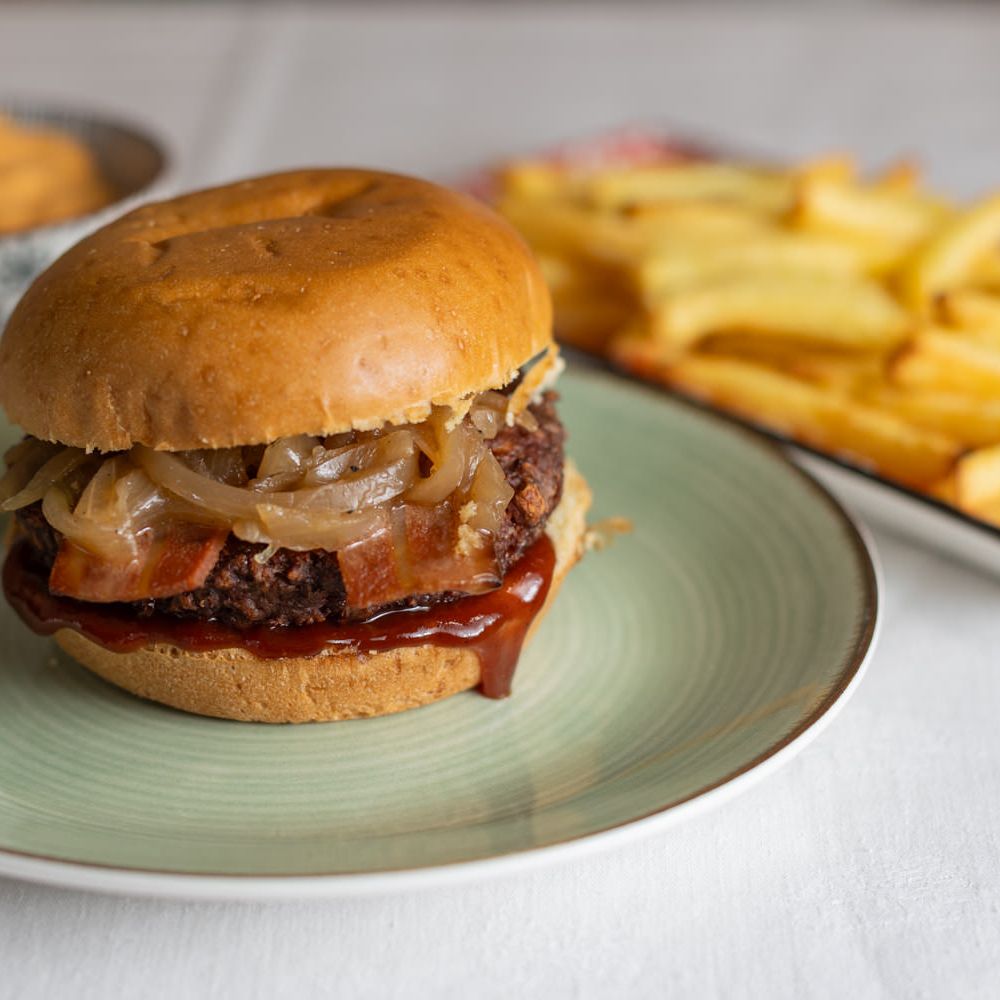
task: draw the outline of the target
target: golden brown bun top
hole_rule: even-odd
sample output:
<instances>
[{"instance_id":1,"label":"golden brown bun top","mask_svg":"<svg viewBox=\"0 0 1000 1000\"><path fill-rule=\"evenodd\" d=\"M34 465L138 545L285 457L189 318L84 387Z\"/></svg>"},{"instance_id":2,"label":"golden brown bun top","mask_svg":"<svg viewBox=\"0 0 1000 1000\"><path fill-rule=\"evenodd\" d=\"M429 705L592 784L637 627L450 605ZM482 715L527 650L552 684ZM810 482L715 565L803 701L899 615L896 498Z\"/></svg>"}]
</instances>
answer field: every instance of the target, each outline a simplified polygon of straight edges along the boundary
<instances>
[{"instance_id":1,"label":"golden brown bun top","mask_svg":"<svg viewBox=\"0 0 1000 1000\"><path fill-rule=\"evenodd\" d=\"M424 418L431 403L452 404L468 394L501 386L522 365L551 342L551 305L540 271L523 241L507 223L472 199L424 181L375 171L318 169L277 174L197 192L135 210L78 243L36 280L16 309L0 343L0 399L10 419L37 437L102 451L126 449L136 442L168 450L261 443L294 433L323 434Z\"/></svg>"}]
</instances>

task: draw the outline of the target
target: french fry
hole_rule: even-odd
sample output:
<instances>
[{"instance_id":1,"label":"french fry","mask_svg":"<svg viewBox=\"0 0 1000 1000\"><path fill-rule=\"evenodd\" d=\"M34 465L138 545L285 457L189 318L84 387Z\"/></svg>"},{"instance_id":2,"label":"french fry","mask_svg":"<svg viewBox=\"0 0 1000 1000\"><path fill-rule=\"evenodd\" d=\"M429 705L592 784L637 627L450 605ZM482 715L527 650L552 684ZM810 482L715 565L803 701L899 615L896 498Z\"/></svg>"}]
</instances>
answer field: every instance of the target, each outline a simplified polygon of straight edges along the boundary
<instances>
[{"instance_id":1,"label":"french fry","mask_svg":"<svg viewBox=\"0 0 1000 1000\"><path fill-rule=\"evenodd\" d=\"M837 368L880 372L884 364L883 355L875 353L836 350L822 344L803 344L787 337L762 334L727 333L713 335L698 343L696 351L700 353L751 361L794 372L802 377L807 377L798 370L815 372L819 381L824 370L831 372Z\"/></svg>"},{"instance_id":2,"label":"french fry","mask_svg":"<svg viewBox=\"0 0 1000 1000\"><path fill-rule=\"evenodd\" d=\"M506 194L513 197L533 199L542 198L565 198L572 193L573 183L571 175L564 169L552 164L533 161L522 161L508 164L501 173L501 184Z\"/></svg>"},{"instance_id":3,"label":"french fry","mask_svg":"<svg viewBox=\"0 0 1000 1000\"><path fill-rule=\"evenodd\" d=\"M806 175L799 180L791 220L794 225L811 230L838 233L877 242L884 247L893 246L901 254L926 237L946 214L947 209L939 203L904 192L846 184L824 177Z\"/></svg>"},{"instance_id":4,"label":"french fry","mask_svg":"<svg viewBox=\"0 0 1000 1000\"><path fill-rule=\"evenodd\" d=\"M929 316L937 296L946 291L971 282L978 263L1000 248L1000 193L961 213L935 233L914 257L901 275L900 287L908 304L917 311Z\"/></svg>"},{"instance_id":5,"label":"french fry","mask_svg":"<svg viewBox=\"0 0 1000 1000\"><path fill-rule=\"evenodd\" d=\"M771 337L765 334L748 335L736 334L724 334L710 337L698 345L696 354L747 361L781 371L800 379L837 389L845 394L854 395L869 385L878 383L884 378L885 356L879 353L837 351L820 346L806 346L784 337ZM663 349L663 356L677 358L680 353Z\"/></svg>"},{"instance_id":6,"label":"french fry","mask_svg":"<svg viewBox=\"0 0 1000 1000\"><path fill-rule=\"evenodd\" d=\"M956 464L954 475L954 486L956 501L962 508L974 513L984 510L1000 511L1000 445L995 444L968 453L960 458Z\"/></svg>"},{"instance_id":7,"label":"french fry","mask_svg":"<svg viewBox=\"0 0 1000 1000\"><path fill-rule=\"evenodd\" d=\"M850 396L862 394L869 386L879 384L884 377L885 359L882 354L848 354L808 353L800 350L795 357L781 365L786 372L806 381L816 383Z\"/></svg>"},{"instance_id":8,"label":"french fry","mask_svg":"<svg viewBox=\"0 0 1000 1000\"><path fill-rule=\"evenodd\" d=\"M974 511L966 511L970 514L980 520L996 526L1000 526L1000 504L985 506L981 509ZM958 506L957 501L954 505Z\"/></svg>"},{"instance_id":9,"label":"french fry","mask_svg":"<svg viewBox=\"0 0 1000 1000\"><path fill-rule=\"evenodd\" d=\"M652 327L655 337L679 347L688 347L714 333L739 332L786 336L802 343L819 343L846 348L877 350L891 347L907 333L909 317L880 285L867 281L798 275L780 276L735 276L705 283L666 297L652 309Z\"/></svg>"},{"instance_id":10,"label":"french fry","mask_svg":"<svg viewBox=\"0 0 1000 1000\"><path fill-rule=\"evenodd\" d=\"M773 220L739 204L697 201L674 201L638 204L625 210L625 218L644 233L658 236L668 241L686 240L690 242L721 243L728 240L763 236L781 231Z\"/></svg>"},{"instance_id":11,"label":"french fry","mask_svg":"<svg viewBox=\"0 0 1000 1000\"><path fill-rule=\"evenodd\" d=\"M872 186L881 191L902 194L911 194L916 192L920 178L920 169L918 163L911 159L903 159L889 165L874 181Z\"/></svg>"},{"instance_id":12,"label":"french fry","mask_svg":"<svg viewBox=\"0 0 1000 1000\"><path fill-rule=\"evenodd\" d=\"M668 347L652 338L647 325L642 320L633 320L618 331L607 346L607 356L611 360L632 373L648 379L663 380L671 364L677 360L678 355Z\"/></svg>"},{"instance_id":13,"label":"french fry","mask_svg":"<svg viewBox=\"0 0 1000 1000\"><path fill-rule=\"evenodd\" d=\"M826 237L777 232L744 239L735 238L713 244L678 242L672 246L659 247L637 265L635 272L636 283L645 301L652 305L665 294L692 285L733 275L774 275L861 276L867 269L867 263L858 246Z\"/></svg>"},{"instance_id":14,"label":"french fry","mask_svg":"<svg viewBox=\"0 0 1000 1000\"><path fill-rule=\"evenodd\" d=\"M579 257L613 266L627 267L657 252L659 247L684 241L698 245L723 243L734 234L718 225L720 216L715 214L714 224L707 222L704 213L698 221L694 213L676 216L651 214L629 217L613 212L596 212L582 205L566 200L504 196L497 207L526 237L536 250L544 254L567 258Z\"/></svg>"},{"instance_id":15,"label":"french fry","mask_svg":"<svg viewBox=\"0 0 1000 1000\"><path fill-rule=\"evenodd\" d=\"M567 292L573 294L592 296L623 290L628 287L622 284L616 271L588 261L539 252L536 256L549 289L554 293Z\"/></svg>"},{"instance_id":16,"label":"french fry","mask_svg":"<svg viewBox=\"0 0 1000 1000\"><path fill-rule=\"evenodd\" d=\"M957 393L988 399L1000 398L1000 351L949 331L927 329L917 334L893 360L890 365L890 377L897 385Z\"/></svg>"},{"instance_id":17,"label":"french fry","mask_svg":"<svg viewBox=\"0 0 1000 1000\"><path fill-rule=\"evenodd\" d=\"M629 320L636 308L633 295L620 285L616 274L598 266L540 253L538 259L544 276L551 292L556 316L556 331L561 340L590 351L601 351L610 337Z\"/></svg>"},{"instance_id":18,"label":"french fry","mask_svg":"<svg viewBox=\"0 0 1000 1000\"><path fill-rule=\"evenodd\" d=\"M862 401L879 409L895 414L913 425L940 432L970 447L982 447L1000 441L1000 399L982 399L965 393L949 392L931 389L905 390L874 380L859 388Z\"/></svg>"},{"instance_id":19,"label":"french fry","mask_svg":"<svg viewBox=\"0 0 1000 1000\"><path fill-rule=\"evenodd\" d=\"M721 163L696 163L605 170L585 178L582 183L586 198L597 208L618 209L645 203L684 201L733 202L750 209L772 215L782 214L791 206L794 192L793 180L787 173Z\"/></svg>"},{"instance_id":20,"label":"french fry","mask_svg":"<svg viewBox=\"0 0 1000 1000\"><path fill-rule=\"evenodd\" d=\"M794 169L793 174L800 181L805 178L828 181L840 184L854 183L857 173L857 162L853 155L845 152L828 154L811 160L806 161Z\"/></svg>"},{"instance_id":21,"label":"french fry","mask_svg":"<svg viewBox=\"0 0 1000 1000\"><path fill-rule=\"evenodd\" d=\"M621 264L640 259L650 243L648 236L619 216L610 214L598 214L571 202L513 197L504 197L499 205L500 210L522 233L535 248L555 256L580 257L612 264Z\"/></svg>"},{"instance_id":22,"label":"french fry","mask_svg":"<svg viewBox=\"0 0 1000 1000\"><path fill-rule=\"evenodd\" d=\"M971 283L977 287L1000 295L1000 248L997 252L988 254L976 262L971 278Z\"/></svg>"},{"instance_id":23,"label":"french fry","mask_svg":"<svg viewBox=\"0 0 1000 1000\"><path fill-rule=\"evenodd\" d=\"M688 356L672 364L666 372L667 380L676 387L813 446L860 461L887 476L912 485L925 485L945 477L960 453L960 444L943 435L914 427L895 416L854 401L833 390L802 382L796 378L745 362L728 359Z\"/></svg>"},{"instance_id":24,"label":"french fry","mask_svg":"<svg viewBox=\"0 0 1000 1000\"><path fill-rule=\"evenodd\" d=\"M1000 332L1000 296L975 289L959 289L943 293L939 300L939 308L942 316L947 323L965 330L975 331L986 329Z\"/></svg>"}]
</instances>

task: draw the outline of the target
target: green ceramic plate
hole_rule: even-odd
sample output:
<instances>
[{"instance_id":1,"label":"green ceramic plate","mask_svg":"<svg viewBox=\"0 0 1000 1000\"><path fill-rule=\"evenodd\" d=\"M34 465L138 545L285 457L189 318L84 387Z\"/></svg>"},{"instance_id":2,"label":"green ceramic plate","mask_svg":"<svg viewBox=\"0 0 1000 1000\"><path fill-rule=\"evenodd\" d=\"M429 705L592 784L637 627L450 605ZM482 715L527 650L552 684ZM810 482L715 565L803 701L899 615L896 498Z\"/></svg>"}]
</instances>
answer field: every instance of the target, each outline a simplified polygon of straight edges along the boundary
<instances>
[{"instance_id":1,"label":"green ceramic plate","mask_svg":"<svg viewBox=\"0 0 1000 1000\"><path fill-rule=\"evenodd\" d=\"M100 889L194 896L263 896L356 892L443 880L572 853L681 816L742 786L797 750L855 684L872 642L876 616L876 583L871 559L856 529L831 498L769 445L713 417L601 375L567 374L562 382L564 419L571 431L570 449L597 494L594 516L626 515L636 531L588 558L574 571L520 666L511 700L494 703L472 692L401 716L294 728L244 724L188 716L123 694L70 663L50 641L29 634L5 606L0 624L0 872Z\"/></svg>"}]
</instances>

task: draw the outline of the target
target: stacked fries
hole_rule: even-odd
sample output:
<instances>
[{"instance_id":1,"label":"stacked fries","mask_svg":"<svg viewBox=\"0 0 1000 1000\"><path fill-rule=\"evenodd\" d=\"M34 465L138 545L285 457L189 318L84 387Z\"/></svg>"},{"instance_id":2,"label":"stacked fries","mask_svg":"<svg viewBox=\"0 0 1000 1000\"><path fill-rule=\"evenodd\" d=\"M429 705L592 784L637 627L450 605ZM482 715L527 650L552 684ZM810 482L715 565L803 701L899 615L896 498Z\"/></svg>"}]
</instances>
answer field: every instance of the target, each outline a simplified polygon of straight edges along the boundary
<instances>
[{"instance_id":1,"label":"stacked fries","mask_svg":"<svg viewBox=\"0 0 1000 1000\"><path fill-rule=\"evenodd\" d=\"M1000 524L1000 195L960 208L925 190L913 165L902 163L873 178L862 179L849 156L832 156L788 170L701 160L578 169L564 162L526 161L509 164L500 177L499 208L533 244L554 293L558 333L570 343L605 354L625 368L958 506L974 516Z\"/></svg>"}]
</instances>

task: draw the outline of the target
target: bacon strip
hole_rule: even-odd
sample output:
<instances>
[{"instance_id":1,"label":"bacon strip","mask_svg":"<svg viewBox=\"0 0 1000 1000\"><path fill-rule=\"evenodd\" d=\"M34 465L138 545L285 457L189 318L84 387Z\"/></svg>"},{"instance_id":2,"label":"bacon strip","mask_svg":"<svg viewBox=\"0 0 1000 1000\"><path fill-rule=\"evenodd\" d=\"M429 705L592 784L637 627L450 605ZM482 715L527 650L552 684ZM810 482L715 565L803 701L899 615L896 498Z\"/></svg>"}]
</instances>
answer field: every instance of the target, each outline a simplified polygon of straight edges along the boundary
<instances>
[{"instance_id":1,"label":"bacon strip","mask_svg":"<svg viewBox=\"0 0 1000 1000\"><path fill-rule=\"evenodd\" d=\"M348 610L358 612L395 602L414 595L434 594L452 591L464 594L482 593L496 588L502 581L493 545L485 539L480 546L459 545L460 519L452 504L447 501L434 507L406 505L393 509L390 515L391 529L349 546L338 553L338 560L345 587Z\"/></svg>"},{"instance_id":2,"label":"bacon strip","mask_svg":"<svg viewBox=\"0 0 1000 1000\"><path fill-rule=\"evenodd\" d=\"M129 563L121 564L96 555L63 538L49 577L49 589L53 593L93 602L131 601L172 596L202 586L215 565L226 539L227 531L199 525L176 523L163 532L145 531L138 535L138 556Z\"/></svg>"}]
</instances>

